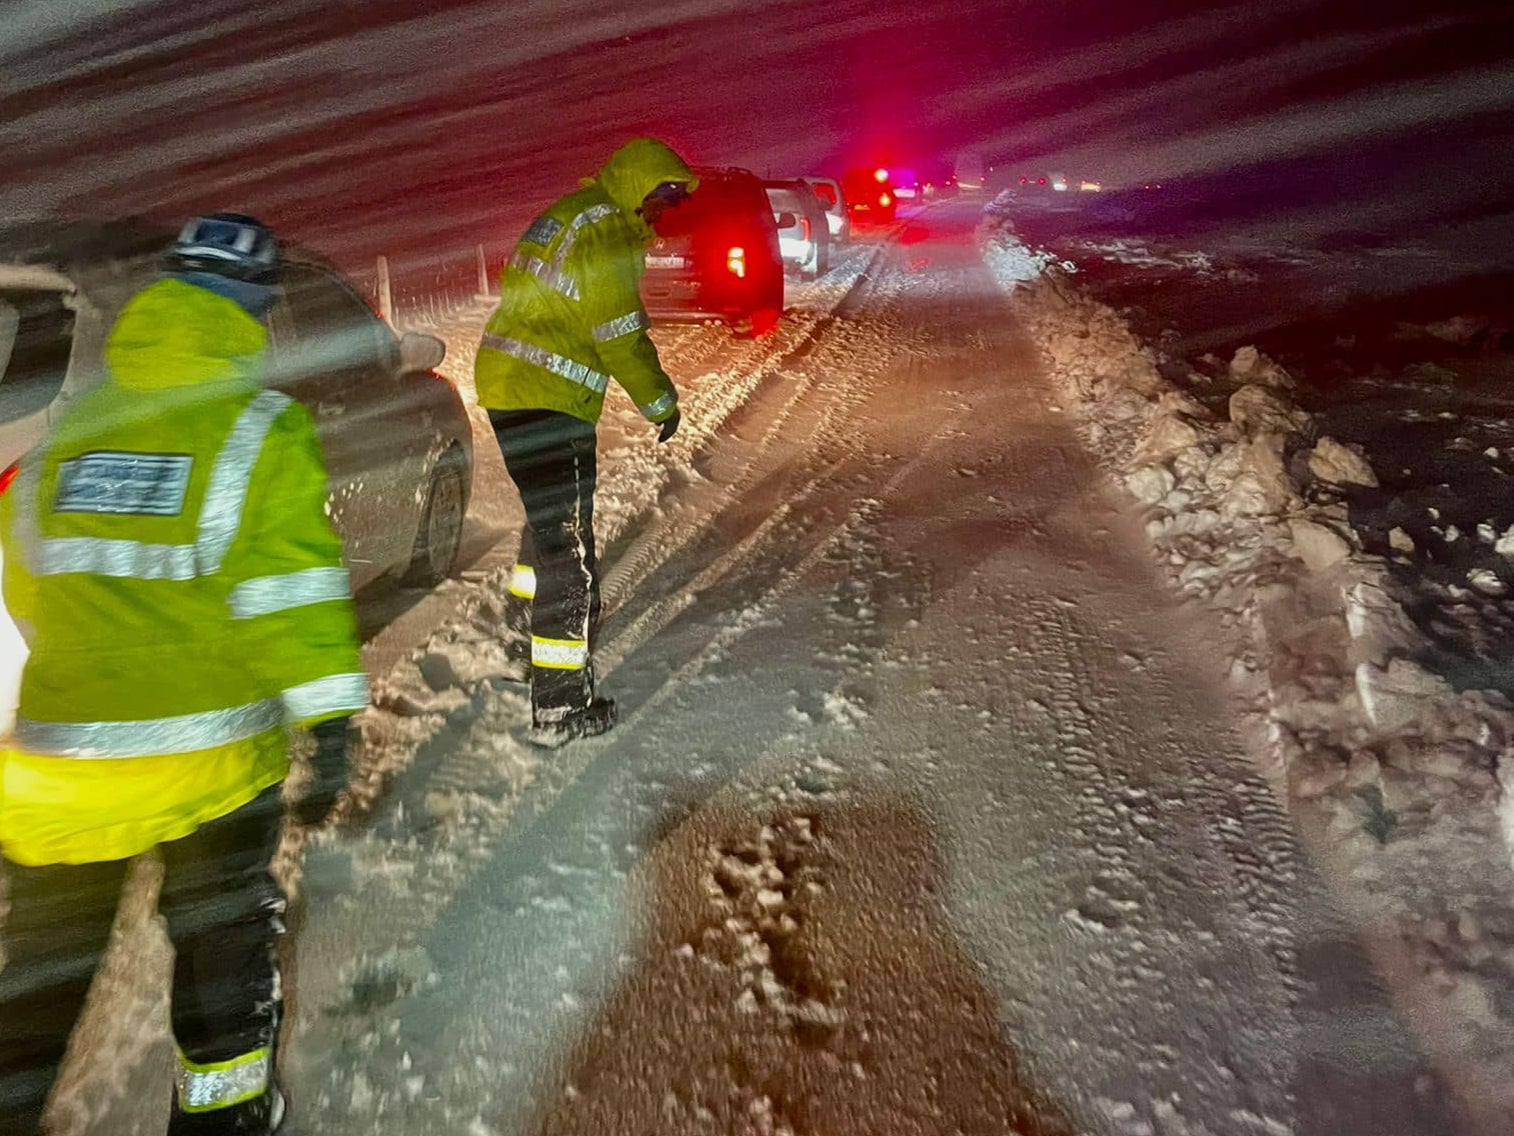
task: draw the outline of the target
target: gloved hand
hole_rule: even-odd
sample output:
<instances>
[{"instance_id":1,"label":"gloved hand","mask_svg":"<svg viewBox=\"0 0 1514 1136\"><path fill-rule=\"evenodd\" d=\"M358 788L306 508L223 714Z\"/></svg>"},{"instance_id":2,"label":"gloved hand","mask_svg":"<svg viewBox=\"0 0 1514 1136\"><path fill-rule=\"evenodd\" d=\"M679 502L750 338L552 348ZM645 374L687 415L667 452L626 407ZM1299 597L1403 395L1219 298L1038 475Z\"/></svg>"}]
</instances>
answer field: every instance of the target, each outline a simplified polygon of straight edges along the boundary
<instances>
[{"instance_id":1,"label":"gloved hand","mask_svg":"<svg viewBox=\"0 0 1514 1136\"><path fill-rule=\"evenodd\" d=\"M350 720L347 716L323 721L311 729L317 747L311 761L313 777L293 809L296 821L307 827L318 827L326 821L334 809L339 795L348 781L348 740Z\"/></svg>"},{"instance_id":2,"label":"gloved hand","mask_svg":"<svg viewBox=\"0 0 1514 1136\"><path fill-rule=\"evenodd\" d=\"M664 443L673 437L679 427L681 420L681 413L675 409L673 415L662 422L658 438L659 443Z\"/></svg>"}]
</instances>

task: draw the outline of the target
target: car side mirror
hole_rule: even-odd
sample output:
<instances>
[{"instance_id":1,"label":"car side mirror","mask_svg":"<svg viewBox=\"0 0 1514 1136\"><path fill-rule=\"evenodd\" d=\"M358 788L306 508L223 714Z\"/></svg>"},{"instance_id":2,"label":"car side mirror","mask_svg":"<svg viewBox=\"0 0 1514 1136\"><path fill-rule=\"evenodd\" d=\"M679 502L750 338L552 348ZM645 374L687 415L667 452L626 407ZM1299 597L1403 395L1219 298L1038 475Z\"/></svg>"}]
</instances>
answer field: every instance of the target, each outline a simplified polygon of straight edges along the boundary
<instances>
[{"instance_id":1,"label":"car side mirror","mask_svg":"<svg viewBox=\"0 0 1514 1136\"><path fill-rule=\"evenodd\" d=\"M781 229L796 227L798 224L798 218L792 212L781 212L775 218L776 226Z\"/></svg>"},{"instance_id":2,"label":"car side mirror","mask_svg":"<svg viewBox=\"0 0 1514 1136\"><path fill-rule=\"evenodd\" d=\"M445 358L446 347L443 341L433 336L414 332L405 332L399 344L399 373L405 375L430 371L439 366Z\"/></svg>"}]
</instances>

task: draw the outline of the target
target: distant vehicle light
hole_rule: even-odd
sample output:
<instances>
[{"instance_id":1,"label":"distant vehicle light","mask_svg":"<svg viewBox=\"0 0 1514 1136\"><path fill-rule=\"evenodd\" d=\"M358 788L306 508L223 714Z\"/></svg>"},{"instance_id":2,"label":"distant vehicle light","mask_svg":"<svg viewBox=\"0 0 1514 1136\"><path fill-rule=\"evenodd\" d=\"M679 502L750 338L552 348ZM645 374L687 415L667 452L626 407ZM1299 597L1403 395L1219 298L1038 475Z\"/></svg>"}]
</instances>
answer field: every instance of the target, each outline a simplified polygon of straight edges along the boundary
<instances>
[{"instance_id":1,"label":"distant vehicle light","mask_svg":"<svg viewBox=\"0 0 1514 1136\"><path fill-rule=\"evenodd\" d=\"M1047 178L1041 176L1038 180L1038 184L1042 186L1047 185Z\"/></svg>"},{"instance_id":2,"label":"distant vehicle light","mask_svg":"<svg viewBox=\"0 0 1514 1136\"><path fill-rule=\"evenodd\" d=\"M1102 184L1098 181L1084 180L1080 182L1079 189L1083 192L1100 192L1102 189Z\"/></svg>"},{"instance_id":3,"label":"distant vehicle light","mask_svg":"<svg viewBox=\"0 0 1514 1136\"><path fill-rule=\"evenodd\" d=\"M9 488L16 478L19 472L19 461L0 471L0 495L3 495Z\"/></svg>"},{"instance_id":4,"label":"distant vehicle light","mask_svg":"<svg viewBox=\"0 0 1514 1136\"><path fill-rule=\"evenodd\" d=\"M1020 184L1025 185L1029 184L1029 178L1022 176L1020 179Z\"/></svg>"},{"instance_id":5,"label":"distant vehicle light","mask_svg":"<svg viewBox=\"0 0 1514 1136\"><path fill-rule=\"evenodd\" d=\"M881 184L887 182L889 177L888 170L880 167L873 172L874 180Z\"/></svg>"},{"instance_id":6,"label":"distant vehicle light","mask_svg":"<svg viewBox=\"0 0 1514 1136\"><path fill-rule=\"evenodd\" d=\"M738 278L742 279L746 278L746 255L744 247L734 246L728 249L726 265L729 271Z\"/></svg>"},{"instance_id":7,"label":"distant vehicle light","mask_svg":"<svg viewBox=\"0 0 1514 1136\"><path fill-rule=\"evenodd\" d=\"M886 208L892 203L892 199L890 195L886 193L879 196L879 205Z\"/></svg>"}]
</instances>

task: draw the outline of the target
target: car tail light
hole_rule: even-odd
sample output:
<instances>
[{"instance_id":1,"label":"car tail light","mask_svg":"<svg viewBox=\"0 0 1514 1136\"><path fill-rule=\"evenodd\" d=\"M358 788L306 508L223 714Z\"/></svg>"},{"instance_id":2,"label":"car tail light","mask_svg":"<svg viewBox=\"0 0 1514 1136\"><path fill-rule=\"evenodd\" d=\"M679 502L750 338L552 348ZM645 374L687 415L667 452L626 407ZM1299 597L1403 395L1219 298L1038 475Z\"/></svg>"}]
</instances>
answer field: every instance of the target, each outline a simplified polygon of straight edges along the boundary
<instances>
[{"instance_id":1,"label":"car tail light","mask_svg":"<svg viewBox=\"0 0 1514 1136\"><path fill-rule=\"evenodd\" d=\"M1027 185L1030 180L1026 177L1021 176L1020 180L1020 184Z\"/></svg>"},{"instance_id":2,"label":"car tail light","mask_svg":"<svg viewBox=\"0 0 1514 1136\"><path fill-rule=\"evenodd\" d=\"M1044 176L1038 179L1038 184L1042 186L1047 185L1047 180Z\"/></svg>"},{"instance_id":3,"label":"car tail light","mask_svg":"<svg viewBox=\"0 0 1514 1136\"><path fill-rule=\"evenodd\" d=\"M19 472L19 462L12 464L0 472L0 495L3 495L10 487L15 480Z\"/></svg>"},{"instance_id":4,"label":"car tail light","mask_svg":"<svg viewBox=\"0 0 1514 1136\"><path fill-rule=\"evenodd\" d=\"M744 248L739 246L734 246L728 249L726 265L729 271L738 278L744 279L746 275L746 254Z\"/></svg>"}]
</instances>

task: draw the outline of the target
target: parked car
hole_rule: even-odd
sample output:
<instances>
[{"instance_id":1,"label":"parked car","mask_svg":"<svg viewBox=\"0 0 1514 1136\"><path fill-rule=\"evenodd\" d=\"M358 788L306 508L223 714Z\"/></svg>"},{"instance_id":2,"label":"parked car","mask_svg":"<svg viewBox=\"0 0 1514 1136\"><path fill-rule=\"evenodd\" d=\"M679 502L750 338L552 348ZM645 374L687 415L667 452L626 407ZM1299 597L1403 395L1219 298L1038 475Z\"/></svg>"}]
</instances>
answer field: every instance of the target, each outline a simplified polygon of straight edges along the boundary
<instances>
[{"instance_id":1,"label":"parked car","mask_svg":"<svg viewBox=\"0 0 1514 1136\"><path fill-rule=\"evenodd\" d=\"M850 243L852 233L851 220L846 198L839 180L825 177L807 176L799 180L808 184L825 211L832 246Z\"/></svg>"},{"instance_id":2,"label":"parked car","mask_svg":"<svg viewBox=\"0 0 1514 1136\"><path fill-rule=\"evenodd\" d=\"M765 190L778 228L780 251L786 269L804 280L815 280L830 270L830 240L829 225L823 205L807 182L795 181L770 181L765 184Z\"/></svg>"},{"instance_id":3,"label":"parked car","mask_svg":"<svg viewBox=\"0 0 1514 1136\"><path fill-rule=\"evenodd\" d=\"M784 306L784 277L777 226L760 178L746 169L698 169L699 187L682 205L661 214L654 241L646 252L641 292L648 313L657 321L708 317L722 319L740 334L761 334L774 326Z\"/></svg>"},{"instance_id":4,"label":"parked car","mask_svg":"<svg viewBox=\"0 0 1514 1136\"><path fill-rule=\"evenodd\" d=\"M849 170L841 182L854 225L887 224L894 222L897 210L897 203L888 169L878 168L858 168Z\"/></svg>"},{"instance_id":5,"label":"parked car","mask_svg":"<svg viewBox=\"0 0 1514 1136\"><path fill-rule=\"evenodd\" d=\"M354 588L392 572L415 584L432 585L449 575L458 552L471 487L472 445L468 416L457 390L434 372L446 348L434 337L409 333L398 339L339 271L303 249L286 248L287 269L282 298L268 317L271 351L267 382L305 403L317 423L328 467L331 517L344 542ZM171 235L132 226L59 224L0 229L0 468L7 467L43 438L48 426L73 399L102 380L104 341L117 313L129 297L153 279Z\"/></svg>"}]
</instances>

